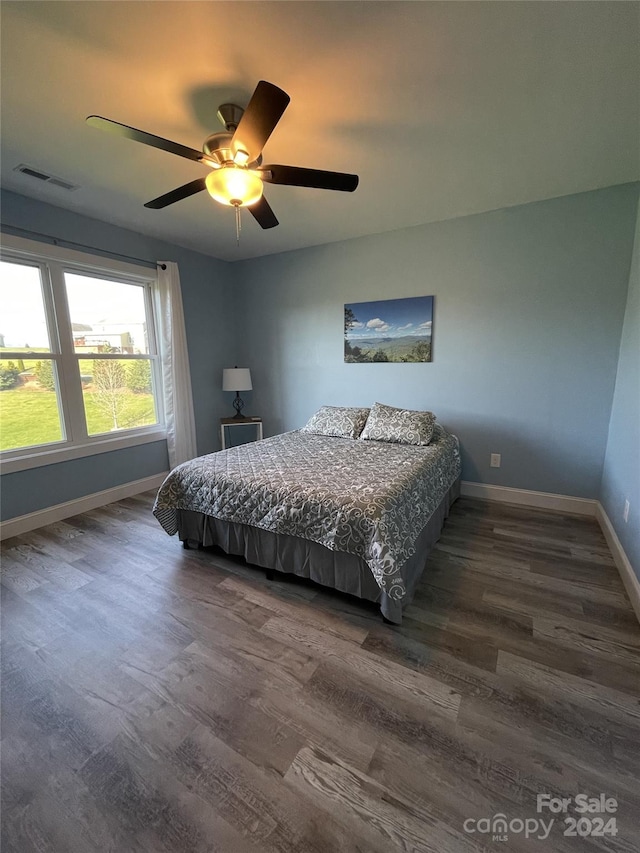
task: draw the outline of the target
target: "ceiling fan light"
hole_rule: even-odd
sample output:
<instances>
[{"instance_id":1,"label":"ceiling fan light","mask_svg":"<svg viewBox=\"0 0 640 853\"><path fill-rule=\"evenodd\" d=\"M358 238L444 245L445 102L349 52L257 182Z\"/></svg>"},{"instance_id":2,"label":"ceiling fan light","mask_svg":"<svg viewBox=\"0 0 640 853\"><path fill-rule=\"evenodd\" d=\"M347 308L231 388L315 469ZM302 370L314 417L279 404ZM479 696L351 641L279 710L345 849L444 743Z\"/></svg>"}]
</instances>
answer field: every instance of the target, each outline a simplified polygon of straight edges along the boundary
<instances>
[{"instance_id":1,"label":"ceiling fan light","mask_svg":"<svg viewBox=\"0 0 640 853\"><path fill-rule=\"evenodd\" d=\"M261 198L263 191L263 184L261 179L253 172L247 169L233 165L227 165L208 174L205 180L207 190L214 200L229 206L248 206L255 203Z\"/></svg>"}]
</instances>

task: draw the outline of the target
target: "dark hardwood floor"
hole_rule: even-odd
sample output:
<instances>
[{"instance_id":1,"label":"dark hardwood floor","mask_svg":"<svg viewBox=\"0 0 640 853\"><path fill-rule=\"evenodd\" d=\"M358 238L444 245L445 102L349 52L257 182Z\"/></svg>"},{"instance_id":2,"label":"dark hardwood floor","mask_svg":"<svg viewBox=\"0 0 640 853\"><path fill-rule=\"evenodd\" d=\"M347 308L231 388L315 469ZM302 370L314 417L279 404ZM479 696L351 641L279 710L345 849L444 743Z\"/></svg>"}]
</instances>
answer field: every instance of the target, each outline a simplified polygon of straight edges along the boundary
<instances>
[{"instance_id":1,"label":"dark hardwood floor","mask_svg":"<svg viewBox=\"0 0 640 853\"><path fill-rule=\"evenodd\" d=\"M595 520L465 499L457 501L401 628L383 624L377 608L295 579L266 580L264 573L212 551L187 551L163 532L151 514L153 495L147 493L5 542L2 567L2 853L175 853L277 851L281 853L529 851L637 851L640 847L640 629ZM563 813L536 812L538 794L615 798L616 812L589 814L574 837ZM498 812L508 821L508 840L499 841L483 829ZM544 839L539 820L556 819Z\"/></svg>"}]
</instances>

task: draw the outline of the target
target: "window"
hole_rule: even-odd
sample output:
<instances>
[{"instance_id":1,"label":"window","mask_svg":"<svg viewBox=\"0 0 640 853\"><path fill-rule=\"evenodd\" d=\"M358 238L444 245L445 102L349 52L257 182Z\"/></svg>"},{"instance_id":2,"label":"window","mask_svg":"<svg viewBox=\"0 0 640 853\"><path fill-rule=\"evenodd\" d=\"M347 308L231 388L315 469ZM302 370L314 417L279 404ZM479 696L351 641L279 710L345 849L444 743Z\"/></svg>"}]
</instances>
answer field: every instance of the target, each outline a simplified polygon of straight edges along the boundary
<instances>
[{"instance_id":1,"label":"window","mask_svg":"<svg viewBox=\"0 0 640 853\"><path fill-rule=\"evenodd\" d=\"M3 471L20 469L104 451L159 438L164 435L161 399L161 368L156 343L154 315L156 275L153 271L15 238L4 238L0 260L0 448Z\"/></svg>"}]
</instances>

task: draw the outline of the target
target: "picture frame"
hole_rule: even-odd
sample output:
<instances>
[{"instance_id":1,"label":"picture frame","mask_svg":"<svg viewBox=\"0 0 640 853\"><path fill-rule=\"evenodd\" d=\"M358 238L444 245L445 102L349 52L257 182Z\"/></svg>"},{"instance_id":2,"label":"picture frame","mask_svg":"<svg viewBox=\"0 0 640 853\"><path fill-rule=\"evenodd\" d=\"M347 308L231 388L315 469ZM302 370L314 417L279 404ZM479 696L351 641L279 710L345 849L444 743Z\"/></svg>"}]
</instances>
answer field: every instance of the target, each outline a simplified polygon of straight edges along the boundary
<instances>
[{"instance_id":1,"label":"picture frame","mask_svg":"<svg viewBox=\"0 0 640 853\"><path fill-rule=\"evenodd\" d=\"M344 363L425 363L433 361L433 318L434 296L413 297L344 304Z\"/></svg>"}]
</instances>

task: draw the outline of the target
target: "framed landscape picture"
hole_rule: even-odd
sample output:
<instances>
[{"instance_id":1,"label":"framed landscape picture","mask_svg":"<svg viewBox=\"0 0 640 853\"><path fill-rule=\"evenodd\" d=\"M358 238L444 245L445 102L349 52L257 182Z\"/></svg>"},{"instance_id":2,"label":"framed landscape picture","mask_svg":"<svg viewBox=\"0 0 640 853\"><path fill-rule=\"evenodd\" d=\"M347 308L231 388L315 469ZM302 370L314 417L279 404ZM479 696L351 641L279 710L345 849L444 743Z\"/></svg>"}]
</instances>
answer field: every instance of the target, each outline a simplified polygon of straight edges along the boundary
<instances>
[{"instance_id":1,"label":"framed landscape picture","mask_svg":"<svg viewBox=\"0 0 640 853\"><path fill-rule=\"evenodd\" d=\"M344 309L344 360L348 363L367 363L392 362L398 363L432 362L433 304L433 295L407 298L345 304Z\"/></svg>"}]
</instances>

